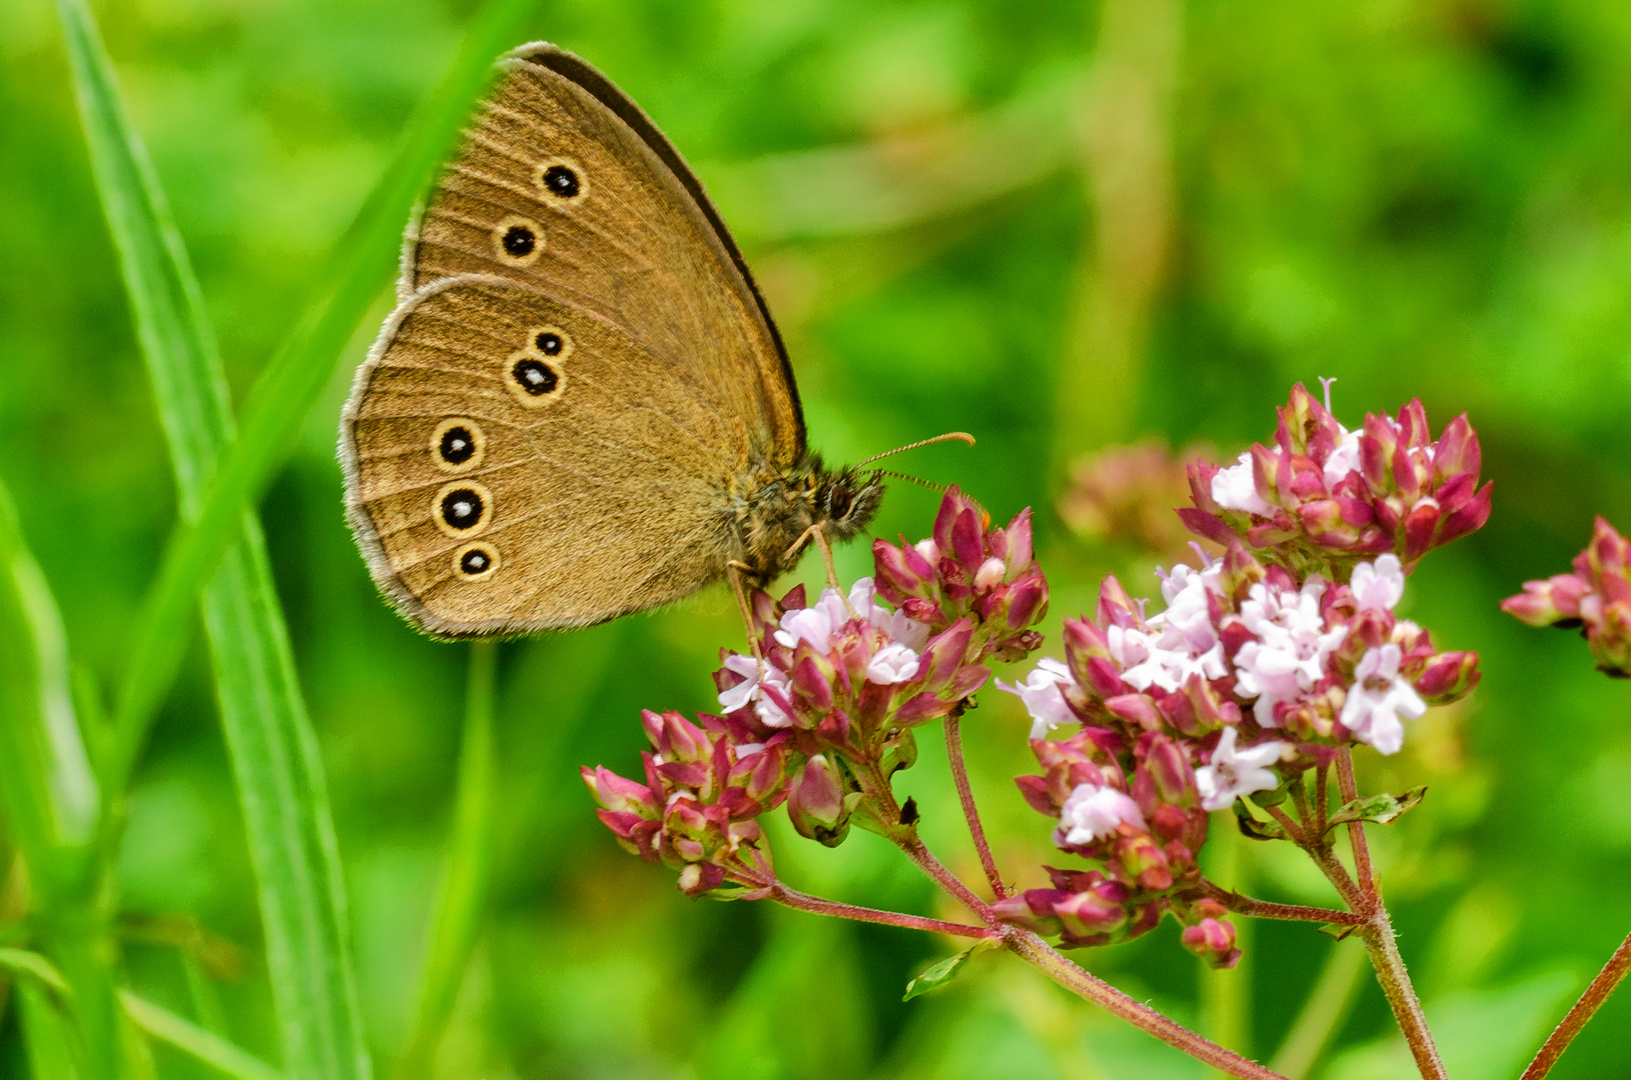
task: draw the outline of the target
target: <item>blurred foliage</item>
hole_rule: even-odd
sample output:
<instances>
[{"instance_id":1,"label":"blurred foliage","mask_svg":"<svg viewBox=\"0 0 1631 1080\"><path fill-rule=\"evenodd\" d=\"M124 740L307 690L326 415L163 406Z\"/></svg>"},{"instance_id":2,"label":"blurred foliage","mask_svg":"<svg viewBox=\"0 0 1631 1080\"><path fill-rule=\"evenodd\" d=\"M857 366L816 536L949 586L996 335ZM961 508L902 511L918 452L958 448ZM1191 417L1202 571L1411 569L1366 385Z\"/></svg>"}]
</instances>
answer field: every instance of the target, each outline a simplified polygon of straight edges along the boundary
<instances>
[{"instance_id":1,"label":"blurred foliage","mask_svg":"<svg viewBox=\"0 0 1631 1080\"><path fill-rule=\"evenodd\" d=\"M1631 703L1570 636L1528 630L1494 610L1525 579L1563 570L1598 512L1631 527L1631 8L1614 0L1105 1L1001 0L544 0L528 31L582 53L640 101L721 195L793 350L815 445L848 461L946 429L974 431L978 448L931 447L900 467L970 488L1001 518L1034 503L1058 618L1087 609L1104 571L1152 593L1151 558L1129 544L1075 537L1052 511L1072 460L1108 442L1150 435L1235 449L1267 434L1291 382L1337 375L1333 404L1346 423L1420 395L1437 425L1465 409L1481 433L1497 509L1486 530L1425 561L1408 603L1446 648L1479 649L1486 677L1468 706L1418 723L1400 760L1360 760L1366 786L1431 785L1423 806L1377 838L1383 878L1414 973L1468 1077L1506 1075L1631 923ZM717 647L740 637L723 590L648 616L500 648L492 906L437 1061L439 1077L1192 1077L1191 1063L1058 993L1002 956L977 957L953 988L901 1004L905 982L950 948L904 931L836 924L776 909L685 901L665 873L626 858L592 817L578 764L633 765L640 707L708 708ZM97 5L111 52L193 255L239 401L455 46L467 0L138 0ZM61 607L76 658L105 686L121 671L128 628L177 512L170 471L83 147L49 0L0 4L0 473ZM340 515L334 420L374 322L365 325L261 511L308 701L322 741L347 876L365 1017L383 1076L407 1040L452 796L468 649L417 638L376 598ZM180 920L243 961L241 973L150 934L132 934L124 958L138 993L277 1060L250 870L202 648L196 644L139 772L119 872L125 907L136 921ZM964 725L976 787L1007 871L1037 885L1048 831L1011 788L1028 757L1018 703L991 693ZM1302 925L1253 926L1242 1051L1272 1055L1335 943ZM926 911L930 887L871 835L818 851L781 829L777 858L795 885L858 902ZM1081 959L1134 994L1193 1019L1206 1000L1193 961L1166 932ZM1333 1077L1393 1076L1382 997L1368 976L1335 1040ZM933 738L902 784L926 809L925 836L955 866L977 872ZM1621 996L1563 1059L1557 1077L1631 1077L1623 1041L1631 999ZM1241 850L1235 876L1271 899L1329 899L1285 851ZM934 494L897 484L876 524L879 535L924 534ZM0 1076L27 1074L16 1008L0 1019ZM160 1076L204 1076L199 1067L160 1047ZM845 577L867 566L860 544L840 554Z\"/></svg>"}]
</instances>

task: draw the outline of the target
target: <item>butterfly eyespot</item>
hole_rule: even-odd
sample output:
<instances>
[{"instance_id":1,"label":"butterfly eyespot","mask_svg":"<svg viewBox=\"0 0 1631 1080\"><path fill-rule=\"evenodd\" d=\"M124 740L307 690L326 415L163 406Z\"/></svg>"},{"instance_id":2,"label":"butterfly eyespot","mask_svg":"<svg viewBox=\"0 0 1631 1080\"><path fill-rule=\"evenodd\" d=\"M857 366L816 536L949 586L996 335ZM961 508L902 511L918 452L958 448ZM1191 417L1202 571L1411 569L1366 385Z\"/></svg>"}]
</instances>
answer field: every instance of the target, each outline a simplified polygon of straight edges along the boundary
<instances>
[{"instance_id":1,"label":"butterfly eyespot","mask_svg":"<svg viewBox=\"0 0 1631 1080\"><path fill-rule=\"evenodd\" d=\"M574 346L571 336L558 326L547 325L532 328L528 333L528 344L526 351L538 354L556 361L563 360L572 353Z\"/></svg>"},{"instance_id":2,"label":"butterfly eyespot","mask_svg":"<svg viewBox=\"0 0 1631 1080\"><path fill-rule=\"evenodd\" d=\"M536 222L526 218L512 216L504 219L494 229L495 255L500 262L513 266L526 266L536 261L544 246L543 232Z\"/></svg>"},{"instance_id":3,"label":"butterfly eyespot","mask_svg":"<svg viewBox=\"0 0 1631 1080\"><path fill-rule=\"evenodd\" d=\"M493 499L490 491L483 485L469 481L445 484L437 493L432 508L433 517L439 529L449 536L460 537L473 535L483 530L491 520Z\"/></svg>"},{"instance_id":4,"label":"butterfly eyespot","mask_svg":"<svg viewBox=\"0 0 1631 1080\"><path fill-rule=\"evenodd\" d=\"M573 160L562 158L551 158L539 163L535 173L535 182L547 200L558 207L579 201L587 193L588 183L580 166Z\"/></svg>"},{"instance_id":5,"label":"butterfly eyespot","mask_svg":"<svg viewBox=\"0 0 1631 1080\"><path fill-rule=\"evenodd\" d=\"M431 440L433 459L440 469L450 472L462 472L471 470L480 465L485 455L485 436L478 424L466 418L452 418L441 422L434 431Z\"/></svg>"},{"instance_id":6,"label":"butterfly eyespot","mask_svg":"<svg viewBox=\"0 0 1631 1080\"><path fill-rule=\"evenodd\" d=\"M500 557L497 549L485 543L474 543L463 546L455 553L453 562L455 573L463 579L481 579L490 578L500 565Z\"/></svg>"},{"instance_id":7,"label":"butterfly eyespot","mask_svg":"<svg viewBox=\"0 0 1631 1080\"><path fill-rule=\"evenodd\" d=\"M565 377L561 367L531 350L513 354L506 362L504 382L514 398L529 407L541 406L559 399L564 389Z\"/></svg>"}]
</instances>

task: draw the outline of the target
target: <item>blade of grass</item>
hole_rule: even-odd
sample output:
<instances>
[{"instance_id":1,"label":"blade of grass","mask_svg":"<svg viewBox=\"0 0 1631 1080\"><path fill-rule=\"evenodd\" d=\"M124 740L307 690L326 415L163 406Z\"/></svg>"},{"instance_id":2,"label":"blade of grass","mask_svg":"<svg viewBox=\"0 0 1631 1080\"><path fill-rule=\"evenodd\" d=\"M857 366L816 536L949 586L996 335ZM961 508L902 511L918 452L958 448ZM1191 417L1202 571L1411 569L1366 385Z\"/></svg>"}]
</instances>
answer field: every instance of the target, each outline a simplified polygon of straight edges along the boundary
<instances>
[{"instance_id":1,"label":"blade of grass","mask_svg":"<svg viewBox=\"0 0 1631 1080\"><path fill-rule=\"evenodd\" d=\"M394 1074L400 1080L411 1080L428 1075L477 937L490 886L494 836L492 727L497 646L491 641L472 644L466 709L459 764L452 833L435 906L412 1035Z\"/></svg>"},{"instance_id":2,"label":"blade of grass","mask_svg":"<svg viewBox=\"0 0 1631 1080\"><path fill-rule=\"evenodd\" d=\"M226 1076L241 1080L284 1080L284 1075L275 1068L232 1043L133 993L122 992L119 999L125 1011L138 1027L149 1035L178 1049Z\"/></svg>"},{"instance_id":3,"label":"blade of grass","mask_svg":"<svg viewBox=\"0 0 1631 1080\"><path fill-rule=\"evenodd\" d=\"M1336 943L1321 970L1315 984L1270 1066L1275 1071L1291 1077L1301 1077L1309 1075L1350 1013L1366 969L1365 952L1356 945L1344 941Z\"/></svg>"},{"instance_id":4,"label":"blade of grass","mask_svg":"<svg viewBox=\"0 0 1631 1080\"><path fill-rule=\"evenodd\" d=\"M81 1075L75 1064L77 1053L73 1044L73 1032L67 1017L50 992L36 985L23 984L18 987L19 1019L25 1042L30 1072L34 1080L77 1080Z\"/></svg>"},{"instance_id":5,"label":"blade of grass","mask_svg":"<svg viewBox=\"0 0 1631 1080\"><path fill-rule=\"evenodd\" d=\"M258 523L240 507L236 542L202 591L203 616L213 657L221 715L256 874L272 986L286 1061L297 1076L328 1080L366 1080L371 1074L354 987L341 875L318 750L299 686ZM124 108L92 16L82 0L58 0L92 166L120 260L142 349L171 452L184 519L196 517L209 477L234 434L230 406L214 335L206 320L198 286L154 170ZM126 780L133 758L119 762L118 780Z\"/></svg>"},{"instance_id":6,"label":"blade of grass","mask_svg":"<svg viewBox=\"0 0 1631 1080\"><path fill-rule=\"evenodd\" d=\"M398 237L424 187L492 73L491 60L516 40L519 25L538 0L489 0L472 19L458 53L438 90L424 103L403 144L324 266L324 283L256 383L243 411L241 434L222 459L195 519L182 525L169 544L159 574L133 630L131 654L117 702L113 776L130 769L183 654L193 599L236 535L242 515L262 491L283 459L296 429L330 378L336 359L395 264Z\"/></svg>"},{"instance_id":7,"label":"blade of grass","mask_svg":"<svg viewBox=\"0 0 1631 1080\"><path fill-rule=\"evenodd\" d=\"M66 637L53 596L22 535L8 491L0 485L0 804L29 869L40 948L72 990L64 999L71 1021L70 1047L82 1048L83 1072L89 1080L123 1075L124 1051L112 980L117 958L106 900L105 876L108 864L96 842L101 814L100 790L73 711Z\"/></svg>"}]
</instances>

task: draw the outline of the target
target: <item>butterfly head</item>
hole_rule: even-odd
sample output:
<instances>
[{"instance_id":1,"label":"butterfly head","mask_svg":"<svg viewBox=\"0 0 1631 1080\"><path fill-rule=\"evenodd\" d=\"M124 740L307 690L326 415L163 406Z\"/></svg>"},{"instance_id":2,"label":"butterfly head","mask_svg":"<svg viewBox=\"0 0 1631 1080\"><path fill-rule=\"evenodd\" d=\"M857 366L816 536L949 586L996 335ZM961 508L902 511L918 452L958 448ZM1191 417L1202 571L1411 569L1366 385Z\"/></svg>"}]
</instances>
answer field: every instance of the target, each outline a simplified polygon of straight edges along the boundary
<instances>
[{"instance_id":1,"label":"butterfly head","mask_svg":"<svg viewBox=\"0 0 1631 1080\"><path fill-rule=\"evenodd\" d=\"M824 523L824 531L833 540L847 540L861 533L871 521L880 505L884 490L881 472L847 468L823 477L817 489L815 502L818 516Z\"/></svg>"}]
</instances>

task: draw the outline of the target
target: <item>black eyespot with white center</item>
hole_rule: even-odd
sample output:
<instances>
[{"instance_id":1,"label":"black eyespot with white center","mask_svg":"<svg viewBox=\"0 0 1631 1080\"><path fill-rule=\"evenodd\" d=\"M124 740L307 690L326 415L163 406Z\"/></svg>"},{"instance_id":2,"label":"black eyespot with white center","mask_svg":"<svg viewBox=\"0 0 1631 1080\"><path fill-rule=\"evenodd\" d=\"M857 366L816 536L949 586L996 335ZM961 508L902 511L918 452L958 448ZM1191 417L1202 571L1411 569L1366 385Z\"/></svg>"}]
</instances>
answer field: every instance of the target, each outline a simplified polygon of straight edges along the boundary
<instances>
[{"instance_id":1,"label":"black eyespot with white center","mask_svg":"<svg viewBox=\"0 0 1631 1080\"><path fill-rule=\"evenodd\" d=\"M459 488L444 494L439 505L442 519L448 526L462 531L473 528L481 522L485 511L485 505L479 493L469 488Z\"/></svg>"},{"instance_id":2,"label":"black eyespot with white center","mask_svg":"<svg viewBox=\"0 0 1631 1080\"><path fill-rule=\"evenodd\" d=\"M512 367L511 374L517 386L527 395L536 398L545 396L555 391L561 381L557 370L541 359L533 356L527 356L516 361Z\"/></svg>"},{"instance_id":3,"label":"black eyespot with white center","mask_svg":"<svg viewBox=\"0 0 1631 1080\"><path fill-rule=\"evenodd\" d=\"M454 566L457 573L464 578L479 578L489 576L498 567L500 559L497 550L488 544L478 543L467 545L459 549L454 558Z\"/></svg>"},{"instance_id":4,"label":"black eyespot with white center","mask_svg":"<svg viewBox=\"0 0 1631 1080\"><path fill-rule=\"evenodd\" d=\"M491 491L484 485L472 479L462 479L445 484L435 494L430 509L432 519L438 530L452 538L469 539L485 531L491 522L495 512L495 503Z\"/></svg>"},{"instance_id":5,"label":"black eyespot with white center","mask_svg":"<svg viewBox=\"0 0 1631 1080\"><path fill-rule=\"evenodd\" d=\"M474 437L468 429L462 426L454 426L443 432L439 442L438 451L443 461L452 465L462 465L470 460L474 455L476 450Z\"/></svg>"},{"instance_id":6,"label":"black eyespot with white center","mask_svg":"<svg viewBox=\"0 0 1631 1080\"><path fill-rule=\"evenodd\" d=\"M536 234L524 225L510 225L502 236L501 243L506 253L515 258L521 258L531 254L536 247Z\"/></svg>"},{"instance_id":7,"label":"black eyespot with white center","mask_svg":"<svg viewBox=\"0 0 1631 1080\"><path fill-rule=\"evenodd\" d=\"M538 351L548 356L559 356L564 347L564 340L558 332L551 330L545 330L537 333L534 339L534 343Z\"/></svg>"},{"instance_id":8,"label":"black eyespot with white center","mask_svg":"<svg viewBox=\"0 0 1631 1080\"><path fill-rule=\"evenodd\" d=\"M576 160L566 157L550 157L537 162L533 174L534 185L546 203L558 210L568 210L582 203L590 193L591 185L588 177Z\"/></svg>"},{"instance_id":9,"label":"black eyespot with white center","mask_svg":"<svg viewBox=\"0 0 1631 1080\"><path fill-rule=\"evenodd\" d=\"M548 167L541 174L540 183L548 192L560 198L571 199L579 195L581 187L577 172L564 164L556 164Z\"/></svg>"},{"instance_id":10,"label":"black eyespot with white center","mask_svg":"<svg viewBox=\"0 0 1631 1080\"><path fill-rule=\"evenodd\" d=\"M500 220L493 228L492 236L494 256L499 262L512 266L529 266L538 259L545 246L545 237L542 229L537 222L529 218L513 215Z\"/></svg>"},{"instance_id":11,"label":"black eyespot with white center","mask_svg":"<svg viewBox=\"0 0 1631 1080\"><path fill-rule=\"evenodd\" d=\"M466 417L449 417L437 424L429 439L429 450L433 461L443 472L466 473L474 471L484 462L486 444L486 437L480 425L473 419Z\"/></svg>"}]
</instances>

